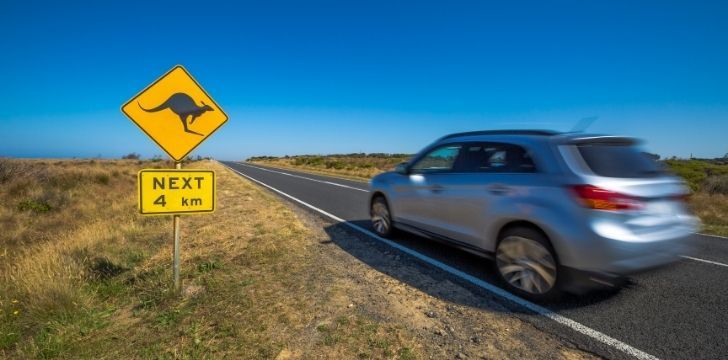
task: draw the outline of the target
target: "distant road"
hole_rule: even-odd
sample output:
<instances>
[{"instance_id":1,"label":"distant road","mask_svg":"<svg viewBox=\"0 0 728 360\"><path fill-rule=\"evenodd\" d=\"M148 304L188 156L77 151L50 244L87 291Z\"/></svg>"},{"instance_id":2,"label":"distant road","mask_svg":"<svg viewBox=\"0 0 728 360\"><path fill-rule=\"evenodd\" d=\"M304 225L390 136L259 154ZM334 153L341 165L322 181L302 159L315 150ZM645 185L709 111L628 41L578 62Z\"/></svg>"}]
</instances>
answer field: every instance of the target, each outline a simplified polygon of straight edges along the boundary
<instances>
[{"instance_id":1,"label":"distant road","mask_svg":"<svg viewBox=\"0 0 728 360\"><path fill-rule=\"evenodd\" d=\"M634 276L632 284L616 293L598 293L580 297L568 296L563 303L547 306L549 310L650 355L663 359L728 359L728 239L696 234L692 239L695 251L682 261L670 267ZM348 222L369 229L368 200L368 183L332 177L234 162L222 162L227 166L247 176ZM404 234L393 240L398 244L418 252L474 277L497 286L494 275L489 269L489 261L414 235ZM596 353L617 358L626 357L623 351L602 350ZM561 332L561 326L543 325L549 331ZM535 319L537 327L544 321ZM567 338L570 332L563 330Z\"/></svg>"}]
</instances>

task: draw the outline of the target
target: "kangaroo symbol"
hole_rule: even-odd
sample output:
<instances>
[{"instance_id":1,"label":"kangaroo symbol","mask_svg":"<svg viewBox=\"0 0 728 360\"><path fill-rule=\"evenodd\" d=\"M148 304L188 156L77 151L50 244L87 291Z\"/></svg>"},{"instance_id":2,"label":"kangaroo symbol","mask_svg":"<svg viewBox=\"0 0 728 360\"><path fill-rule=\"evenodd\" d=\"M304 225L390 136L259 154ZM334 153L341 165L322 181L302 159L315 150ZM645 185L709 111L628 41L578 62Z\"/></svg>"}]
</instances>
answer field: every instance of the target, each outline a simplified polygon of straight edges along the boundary
<instances>
[{"instance_id":1,"label":"kangaroo symbol","mask_svg":"<svg viewBox=\"0 0 728 360\"><path fill-rule=\"evenodd\" d=\"M138 103L139 107L146 112L157 112L165 109L169 109L177 115L178 115L183 125L185 132L202 136L205 136L202 134L188 129L188 125L190 125L196 120L196 118L208 111L213 111L212 107L202 102L202 106L198 106L193 98L184 93L175 93L159 106L149 109L143 107ZM187 120L191 115L191 118L188 124Z\"/></svg>"}]
</instances>

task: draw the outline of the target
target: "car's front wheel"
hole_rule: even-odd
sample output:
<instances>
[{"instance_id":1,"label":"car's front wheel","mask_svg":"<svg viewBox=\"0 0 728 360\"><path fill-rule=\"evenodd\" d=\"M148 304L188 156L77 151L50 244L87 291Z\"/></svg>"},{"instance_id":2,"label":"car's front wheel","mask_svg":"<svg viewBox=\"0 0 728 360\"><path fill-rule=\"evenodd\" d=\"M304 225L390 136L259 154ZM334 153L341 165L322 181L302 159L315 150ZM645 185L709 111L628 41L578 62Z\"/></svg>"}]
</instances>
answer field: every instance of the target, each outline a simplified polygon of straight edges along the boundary
<instances>
[{"instance_id":1,"label":"car's front wheel","mask_svg":"<svg viewBox=\"0 0 728 360\"><path fill-rule=\"evenodd\" d=\"M387 203L384 197L378 196L372 200L370 211L372 227L377 234L383 237L388 237L393 233L393 228L391 214Z\"/></svg>"},{"instance_id":2,"label":"car's front wheel","mask_svg":"<svg viewBox=\"0 0 728 360\"><path fill-rule=\"evenodd\" d=\"M557 285L558 277L558 263L553 250L547 238L541 233L532 228L513 228L504 232L498 243L496 251L496 267L501 278L509 289L513 292L524 297L535 300L547 300L555 298L561 293Z\"/></svg>"}]
</instances>

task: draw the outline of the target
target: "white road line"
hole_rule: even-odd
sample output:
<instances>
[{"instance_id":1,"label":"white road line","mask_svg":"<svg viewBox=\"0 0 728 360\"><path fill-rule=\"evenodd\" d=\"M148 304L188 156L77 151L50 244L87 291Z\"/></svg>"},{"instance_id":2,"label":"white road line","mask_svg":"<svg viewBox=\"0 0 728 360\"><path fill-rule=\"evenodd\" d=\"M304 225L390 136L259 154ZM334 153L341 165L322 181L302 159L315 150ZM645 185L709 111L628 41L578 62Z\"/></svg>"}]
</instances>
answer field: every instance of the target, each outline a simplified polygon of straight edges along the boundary
<instances>
[{"instance_id":1,"label":"white road line","mask_svg":"<svg viewBox=\"0 0 728 360\"><path fill-rule=\"evenodd\" d=\"M705 263L719 266L728 267L728 264L726 264L714 261L683 255L682 258L689 259L691 260ZM723 239L728 239L728 237L702 233L695 233L698 235Z\"/></svg>"},{"instance_id":2,"label":"white road line","mask_svg":"<svg viewBox=\"0 0 728 360\"><path fill-rule=\"evenodd\" d=\"M360 191L365 192L369 192L369 190L355 187L351 186L323 180L315 179L293 174L288 173L280 171L272 170L243 163L237 163L244 166L251 167L256 169L273 173L276 173L284 175L307 180L326 184Z\"/></svg>"},{"instance_id":3,"label":"white road line","mask_svg":"<svg viewBox=\"0 0 728 360\"><path fill-rule=\"evenodd\" d=\"M420 260L488 291L493 294L526 308L535 313L548 318L556 322L591 338L620 350L638 359L645 360L657 360L658 358L600 332L575 321L560 315L548 309L521 298L491 284L455 268L390 240L383 238L368 230L347 221L290 195L236 170L229 167L234 172L289 199L313 210L366 235Z\"/></svg>"},{"instance_id":4,"label":"white road line","mask_svg":"<svg viewBox=\"0 0 728 360\"><path fill-rule=\"evenodd\" d=\"M724 239L728 239L728 237L716 235L709 234L703 233L697 233L698 235L702 235L702 236L718 238Z\"/></svg>"},{"instance_id":5,"label":"white road line","mask_svg":"<svg viewBox=\"0 0 728 360\"><path fill-rule=\"evenodd\" d=\"M681 257L687 259L689 259L695 261L711 264L726 267L728 267L728 264L726 264L709 260L702 259L689 256L682 255Z\"/></svg>"}]
</instances>

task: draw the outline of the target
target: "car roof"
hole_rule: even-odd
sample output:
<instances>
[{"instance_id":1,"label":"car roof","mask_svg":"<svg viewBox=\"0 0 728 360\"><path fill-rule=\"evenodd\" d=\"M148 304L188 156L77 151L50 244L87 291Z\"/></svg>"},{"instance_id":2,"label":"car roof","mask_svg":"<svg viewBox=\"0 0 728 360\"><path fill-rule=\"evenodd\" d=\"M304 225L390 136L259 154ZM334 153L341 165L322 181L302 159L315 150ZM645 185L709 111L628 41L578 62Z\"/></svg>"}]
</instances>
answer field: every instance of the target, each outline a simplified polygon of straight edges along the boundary
<instances>
[{"instance_id":1,"label":"car roof","mask_svg":"<svg viewBox=\"0 0 728 360\"><path fill-rule=\"evenodd\" d=\"M606 143L619 144L634 144L639 143L639 140L630 137L595 134L590 134L579 132L560 132L549 130L516 129L514 130L489 130L462 132L446 135L438 139L435 143L445 141L449 142L453 141L466 140L461 138L468 138L467 140L492 140L495 138L504 137L510 139L517 138L542 139L564 144Z\"/></svg>"},{"instance_id":2,"label":"car roof","mask_svg":"<svg viewBox=\"0 0 728 360\"><path fill-rule=\"evenodd\" d=\"M442 140L461 137L479 136L490 135L518 135L541 136L553 136L561 133L549 130L538 130L518 129L516 130L490 130L472 131L455 133L443 136L438 140Z\"/></svg>"}]
</instances>

